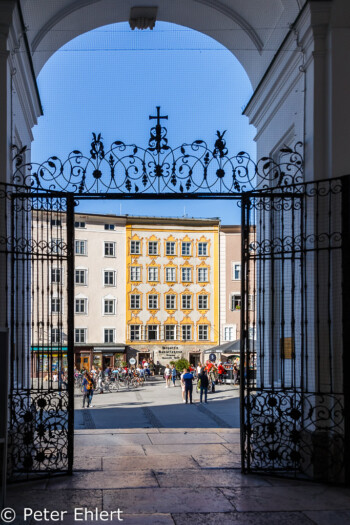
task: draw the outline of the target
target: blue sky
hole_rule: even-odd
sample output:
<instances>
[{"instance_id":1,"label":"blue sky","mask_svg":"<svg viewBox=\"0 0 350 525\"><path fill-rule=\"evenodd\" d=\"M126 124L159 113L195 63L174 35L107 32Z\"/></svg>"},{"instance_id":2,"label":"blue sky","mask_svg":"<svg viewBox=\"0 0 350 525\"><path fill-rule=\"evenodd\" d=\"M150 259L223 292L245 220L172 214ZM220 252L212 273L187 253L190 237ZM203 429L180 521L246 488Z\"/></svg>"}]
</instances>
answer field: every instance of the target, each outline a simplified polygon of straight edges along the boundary
<instances>
[{"instance_id":1,"label":"blue sky","mask_svg":"<svg viewBox=\"0 0 350 525\"><path fill-rule=\"evenodd\" d=\"M74 39L53 55L43 68L38 78L38 85L45 114L34 129L34 142L32 146L32 159L40 162L53 154L64 159L74 148L89 153L92 132L101 132L106 146L117 140L147 146L150 124L148 116L155 113L155 107L160 104L162 112L170 117L167 124L169 144L174 147L199 138L214 146L216 130L226 130L227 147L232 154L243 150L255 157L254 128L248 124L248 119L241 114L252 93L250 82L244 70L235 57L218 42L203 34L180 26L158 21L153 31L131 31L127 23L105 26ZM79 211L140 215L167 216L220 217L224 224L239 223L240 211L233 202L213 201L201 201L171 202L158 199L153 201L95 201L81 204Z\"/></svg>"}]
</instances>

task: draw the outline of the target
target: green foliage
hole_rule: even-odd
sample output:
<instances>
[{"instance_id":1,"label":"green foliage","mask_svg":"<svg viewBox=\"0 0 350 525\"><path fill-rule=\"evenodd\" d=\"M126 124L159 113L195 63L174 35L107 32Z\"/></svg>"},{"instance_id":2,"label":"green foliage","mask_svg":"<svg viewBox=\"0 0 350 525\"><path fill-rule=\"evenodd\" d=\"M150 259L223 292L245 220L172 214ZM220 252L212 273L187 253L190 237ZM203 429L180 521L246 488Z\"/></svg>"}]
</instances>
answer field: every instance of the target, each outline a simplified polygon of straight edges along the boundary
<instances>
[{"instance_id":1,"label":"green foliage","mask_svg":"<svg viewBox=\"0 0 350 525\"><path fill-rule=\"evenodd\" d=\"M175 367L177 371L182 373L184 368L185 368L189 369L190 365L189 361L184 358L182 358L176 361L175 362Z\"/></svg>"},{"instance_id":2,"label":"green foliage","mask_svg":"<svg viewBox=\"0 0 350 525\"><path fill-rule=\"evenodd\" d=\"M122 361L121 366L124 367L128 365L129 364L125 361Z\"/></svg>"},{"instance_id":3,"label":"green foliage","mask_svg":"<svg viewBox=\"0 0 350 525\"><path fill-rule=\"evenodd\" d=\"M172 362L171 360L169 364L172 366L172 365L176 365L176 361L172 360Z\"/></svg>"}]
</instances>

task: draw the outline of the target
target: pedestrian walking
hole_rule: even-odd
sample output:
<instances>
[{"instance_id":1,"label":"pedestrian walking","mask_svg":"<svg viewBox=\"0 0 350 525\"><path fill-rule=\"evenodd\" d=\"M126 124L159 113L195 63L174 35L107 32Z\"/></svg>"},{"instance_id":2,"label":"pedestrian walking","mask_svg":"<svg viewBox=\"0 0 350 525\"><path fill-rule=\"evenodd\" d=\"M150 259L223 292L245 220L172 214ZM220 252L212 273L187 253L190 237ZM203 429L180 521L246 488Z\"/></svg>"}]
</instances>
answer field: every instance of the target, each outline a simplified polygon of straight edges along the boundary
<instances>
[{"instance_id":1,"label":"pedestrian walking","mask_svg":"<svg viewBox=\"0 0 350 525\"><path fill-rule=\"evenodd\" d=\"M238 379L238 368L236 363L234 363L232 373L233 371L233 376L234 384L233 382L234 386L235 386Z\"/></svg>"},{"instance_id":2,"label":"pedestrian walking","mask_svg":"<svg viewBox=\"0 0 350 525\"><path fill-rule=\"evenodd\" d=\"M166 382L166 387L167 389L170 385L171 377L171 372L170 365L167 364L165 370L164 374Z\"/></svg>"},{"instance_id":3,"label":"pedestrian walking","mask_svg":"<svg viewBox=\"0 0 350 525\"><path fill-rule=\"evenodd\" d=\"M88 408L93 405L92 404L92 400L94 388L94 384L92 376L87 372L86 371L83 381L82 386L83 384L83 408L85 408L85 402L87 402L87 408Z\"/></svg>"},{"instance_id":4,"label":"pedestrian walking","mask_svg":"<svg viewBox=\"0 0 350 525\"><path fill-rule=\"evenodd\" d=\"M171 376L174 388L176 386L176 382L177 372L175 365L173 363L171 371Z\"/></svg>"},{"instance_id":5,"label":"pedestrian walking","mask_svg":"<svg viewBox=\"0 0 350 525\"><path fill-rule=\"evenodd\" d=\"M190 399L190 404L192 404L193 381L194 378L192 373L188 372L187 369L184 369L183 380L185 384L185 400L186 404L188 403L188 399Z\"/></svg>"},{"instance_id":6,"label":"pedestrian walking","mask_svg":"<svg viewBox=\"0 0 350 525\"><path fill-rule=\"evenodd\" d=\"M182 375L181 373L180 379L182 395L182 399L184 403L186 402L185 395L185 383L183 379L183 378L185 371L187 371L188 370L184 369Z\"/></svg>"},{"instance_id":7,"label":"pedestrian walking","mask_svg":"<svg viewBox=\"0 0 350 525\"><path fill-rule=\"evenodd\" d=\"M202 403L203 393L205 398L205 403L208 403L207 398L209 382L209 379L205 370L202 368L198 376L198 381L200 381L200 403Z\"/></svg>"}]
</instances>

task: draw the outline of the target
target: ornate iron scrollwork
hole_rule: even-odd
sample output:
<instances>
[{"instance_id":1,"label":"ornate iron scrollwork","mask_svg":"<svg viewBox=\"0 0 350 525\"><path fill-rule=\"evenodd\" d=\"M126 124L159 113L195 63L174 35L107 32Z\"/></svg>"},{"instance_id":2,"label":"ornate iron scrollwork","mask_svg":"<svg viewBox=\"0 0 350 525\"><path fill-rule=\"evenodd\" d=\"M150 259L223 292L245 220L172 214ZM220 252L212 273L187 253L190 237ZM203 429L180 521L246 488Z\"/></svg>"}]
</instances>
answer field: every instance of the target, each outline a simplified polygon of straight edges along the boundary
<instances>
[{"instance_id":1,"label":"ornate iron scrollwork","mask_svg":"<svg viewBox=\"0 0 350 525\"><path fill-rule=\"evenodd\" d=\"M172 148L168 143L167 128L161 125L161 120L169 117L160 115L160 109L158 105L156 115L148 118L156 120L156 125L151 128L148 147L144 148L118 140L113 142L107 151L101 134L92 133L90 155L86 156L80 150L73 150L64 161L53 155L42 163L24 162L26 147L19 149L15 146L13 182L34 189L46 189L83 194L91 193L144 194L235 194L262 188L277 187L283 188L288 185L303 182L302 142L298 142L293 149L288 147L282 147L278 163L272 158L264 157L256 163L247 152L241 151L235 155L230 155L224 136L227 131L218 131L213 150L201 139Z\"/></svg>"}]
</instances>

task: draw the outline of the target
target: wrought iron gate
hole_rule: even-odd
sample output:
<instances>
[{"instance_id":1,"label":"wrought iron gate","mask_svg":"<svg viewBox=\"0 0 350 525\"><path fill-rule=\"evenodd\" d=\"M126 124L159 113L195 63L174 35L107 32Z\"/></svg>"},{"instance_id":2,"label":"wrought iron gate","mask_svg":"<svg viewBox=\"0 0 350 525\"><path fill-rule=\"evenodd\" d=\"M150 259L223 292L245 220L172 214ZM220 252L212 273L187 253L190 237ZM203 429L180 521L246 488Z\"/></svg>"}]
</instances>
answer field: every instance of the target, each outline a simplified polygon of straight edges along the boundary
<instances>
[{"instance_id":1,"label":"wrought iron gate","mask_svg":"<svg viewBox=\"0 0 350 525\"><path fill-rule=\"evenodd\" d=\"M349 271L348 198L349 177L324 181L294 184L284 187L247 193L242 196L242 335L241 354L242 432L242 467L244 472L263 471L308 477L313 479L342 482L348 477L348 466L345 457L345 374L347 369L344 324L347 320L349 287L346 275ZM256 308L247 307L255 302Z\"/></svg>"},{"instance_id":2,"label":"wrought iron gate","mask_svg":"<svg viewBox=\"0 0 350 525\"><path fill-rule=\"evenodd\" d=\"M10 349L10 389L8 435L8 476L10 480L30 479L34 476L59 472L71 473L73 458L73 419L74 415L73 382L73 335L74 259L73 241L74 237L74 202L73 195L47 191L41 192L25 187L1 184L0 189L0 208L2 212L1 252L2 278L6 280L3 315L7 317L4 321L8 328Z\"/></svg>"}]
</instances>

